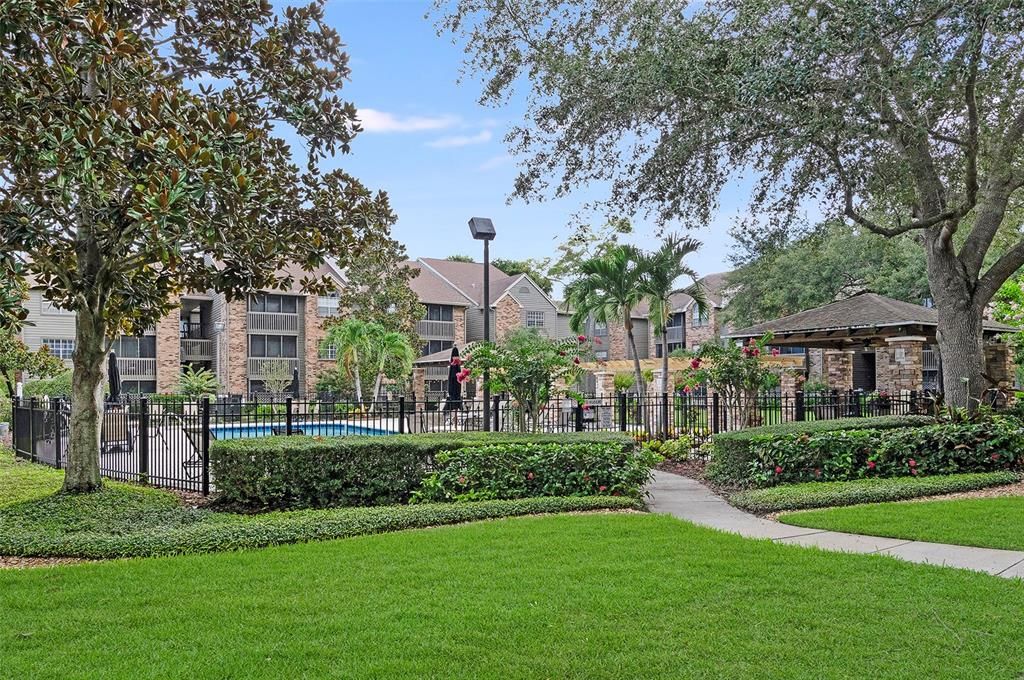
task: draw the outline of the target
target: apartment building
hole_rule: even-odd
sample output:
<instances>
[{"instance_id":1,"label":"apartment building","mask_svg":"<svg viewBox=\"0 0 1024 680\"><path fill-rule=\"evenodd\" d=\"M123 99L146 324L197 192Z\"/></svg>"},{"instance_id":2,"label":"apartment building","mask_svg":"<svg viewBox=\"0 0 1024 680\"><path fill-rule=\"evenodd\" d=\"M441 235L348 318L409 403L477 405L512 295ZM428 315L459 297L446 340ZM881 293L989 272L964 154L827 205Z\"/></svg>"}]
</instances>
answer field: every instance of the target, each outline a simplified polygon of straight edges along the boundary
<instances>
[{"instance_id":1,"label":"apartment building","mask_svg":"<svg viewBox=\"0 0 1024 680\"><path fill-rule=\"evenodd\" d=\"M300 389L312 392L319 375L336 364L330 351L322 351L323 321L338 314L338 295L312 296L296 291L262 290L240 299L230 300L218 292L189 293L181 297L179 307L139 337L122 336L113 343L112 350L117 356L123 391L138 393L170 393L176 391L180 371L189 365L214 371L226 393L239 394L264 391L268 377L279 378L299 373ZM75 315L55 307L43 299L41 290L32 287L26 303L30 325L25 326L21 336L31 350L44 345L70 365L75 345ZM315 274L333 279L339 287L344 283L342 273L326 264Z\"/></svg>"}]
</instances>

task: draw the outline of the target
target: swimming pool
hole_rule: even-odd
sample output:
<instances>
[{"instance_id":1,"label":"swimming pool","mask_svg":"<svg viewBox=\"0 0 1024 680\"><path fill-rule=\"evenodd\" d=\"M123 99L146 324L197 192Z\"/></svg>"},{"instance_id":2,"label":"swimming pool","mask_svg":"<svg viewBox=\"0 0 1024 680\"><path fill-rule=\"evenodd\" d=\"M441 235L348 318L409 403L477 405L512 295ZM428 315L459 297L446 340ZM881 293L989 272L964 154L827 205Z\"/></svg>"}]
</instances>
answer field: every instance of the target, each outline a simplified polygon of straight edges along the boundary
<instances>
[{"instance_id":1,"label":"swimming pool","mask_svg":"<svg viewBox=\"0 0 1024 680\"><path fill-rule=\"evenodd\" d=\"M310 436L333 437L349 435L386 435L395 433L388 430L354 425L342 422L318 422L316 423L293 423L292 428L293 434L301 434ZM210 427L211 435L218 440L274 436L275 430L282 434L286 426L282 423L253 425L248 424L234 425L214 425Z\"/></svg>"}]
</instances>

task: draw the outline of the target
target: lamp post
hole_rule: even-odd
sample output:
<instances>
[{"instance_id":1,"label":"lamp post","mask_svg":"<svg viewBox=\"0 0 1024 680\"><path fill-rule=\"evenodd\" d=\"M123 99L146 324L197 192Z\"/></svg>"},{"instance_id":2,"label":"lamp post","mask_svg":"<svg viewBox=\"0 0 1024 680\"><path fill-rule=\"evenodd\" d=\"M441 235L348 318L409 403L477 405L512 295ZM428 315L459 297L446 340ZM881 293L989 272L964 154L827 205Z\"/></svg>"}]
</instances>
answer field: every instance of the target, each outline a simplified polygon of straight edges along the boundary
<instances>
[{"instance_id":1,"label":"lamp post","mask_svg":"<svg viewBox=\"0 0 1024 680\"><path fill-rule=\"evenodd\" d=\"M469 220L469 226L473 239L484 241L483 304L483 334L485 343L490 341L490 309L489 241L494 239L496 233L492 221L488 218L474 217ZM484 431L491 431L489 372L485 368L483 378L483 409Z\"/></svg>"}]
</instances>

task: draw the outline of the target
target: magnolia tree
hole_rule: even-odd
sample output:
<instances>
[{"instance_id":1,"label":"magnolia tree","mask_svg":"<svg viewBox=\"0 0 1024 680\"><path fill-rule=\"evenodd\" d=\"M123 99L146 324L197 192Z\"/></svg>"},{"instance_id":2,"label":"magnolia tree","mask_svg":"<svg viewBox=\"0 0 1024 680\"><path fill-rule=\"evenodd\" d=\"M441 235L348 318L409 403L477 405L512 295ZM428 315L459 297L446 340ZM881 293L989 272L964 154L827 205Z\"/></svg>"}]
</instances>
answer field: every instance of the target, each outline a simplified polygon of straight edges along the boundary
<instances>
[{"instance_id":1,"label":"magnolia tree","mask_svg":"<svg viewBox=\"0 0 1024 680\"><path fill-rule=\"evenodd\" d=\"M689 360L689 367L683 371L679 381L682 390L688 393L699 385L706 385L720 394L728 413L742 427L754 427L762 423L757 397L762 390L771 387L777 377L772 367L762 359L768 355L777 356L778 350L768 348L772 336L767 334L758 339L751 339L747 344L741 345L731 342L721 344L707 343L694 353L684 354Z\"/></svg>"},{"instance_id":2,"label":"magnolia tree","mask_svg":"<svg viewBox=\"0 0 1024 680\"><path fill-rule=\"evenodd\" d=\"M65 369L64 362L52 354L46 346L32 352L21 339L12 333L0 332L0 375L3 379L7 390L8 397L12 398L16 397L16 380L19 373L32 376L41 379L51 378L61 373Z\"/></svg>"},{"instance_id":3,"label":"magnolia tree","mask_svg":"<svg viewBox=\"0 0 1024 680\"><path fill-rule=\"evenodd\" d=\"M350 69L337 32L326 26L323 0L301 7L274 7L265 0L83 0L77 1L24 0L4 3L0 25L0 259L10 262L15 252L28 255L27 271L54 305L77 314L72 406L65 491L93 491L101 485L98 466L104 362L113 337L140 333L176 308L178 295L189 290L218 290L232 300L258 289L301 287L306 293L325 292L328 282L309 275L283 274L297 267L312 273L333 255L343 268L349 259L387 237L394 217L385 195L369 191L343 170L320 171L321 159L347 150L359 127L355 106L338 96ZM295 158L280 133L294 134L306 158Z\"/></svg>"},{"instance_id":4,"label":"magnolia tree","mask_svg":"<svg viewBox=\"0 0 1024 680\"><path fill-rule=\"evenodd\" d=\"M489 387L493 393L507 392L516 407L517 429L522 432L538 430L542 411L553 398L566 396L582 403L582 396L570 387L578 382L583 373L580 362L593 351L591 344L584 335L557 340L547 338L530 329L518 329L500 343L474 343L467 346L463 357L452 359L461 369L457 375L460 383L483 375L485 369L489 374Z\"/></svg>"}]
</instances>

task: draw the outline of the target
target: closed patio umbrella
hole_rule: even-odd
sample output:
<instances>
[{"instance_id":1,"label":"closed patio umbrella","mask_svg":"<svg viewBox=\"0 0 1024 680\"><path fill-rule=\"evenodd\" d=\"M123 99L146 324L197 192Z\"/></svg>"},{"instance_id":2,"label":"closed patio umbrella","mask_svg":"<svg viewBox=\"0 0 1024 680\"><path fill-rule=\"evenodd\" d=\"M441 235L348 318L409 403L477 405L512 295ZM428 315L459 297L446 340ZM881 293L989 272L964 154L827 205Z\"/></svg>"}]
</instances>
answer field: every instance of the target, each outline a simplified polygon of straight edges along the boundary
<instances>
[{"instance_id":1,"label":"closed patio umbrella","mask_svg":"<svg viewBox=\"0 0 1024 680\"><path fill-rule=\"evenodd\" d=\"M116 354L111 351L108 356L108 370L109 400L112 404L120 401L121 395L121 381Z\"/></svg>"},{"instance_id":2,"label":"closed patio umbrella","mask_svg":"<svg viewBox=\"0 0 1024 680\"><path fill-rule=\"evenodd\" d=\"M461 363L458 348L453 346L448 372L447 389L447 397L444 409L445 411L456 410L460 410L462 405L462 385L458 380L457 376L461 369Z\"/></svg>"},{"instance_id":3,"label":"closed patio umbrella","mask_svg":"<svg viewBox=\"0 0 1024 680\"><path fill-rule=\"evenodd\" d=\"M297 367L293 369L293 381L291 387L291 391L294 397L294 398L298 399L300 395L300 388L299 371Z\"/></svg>"}]
</instances>

